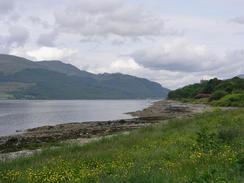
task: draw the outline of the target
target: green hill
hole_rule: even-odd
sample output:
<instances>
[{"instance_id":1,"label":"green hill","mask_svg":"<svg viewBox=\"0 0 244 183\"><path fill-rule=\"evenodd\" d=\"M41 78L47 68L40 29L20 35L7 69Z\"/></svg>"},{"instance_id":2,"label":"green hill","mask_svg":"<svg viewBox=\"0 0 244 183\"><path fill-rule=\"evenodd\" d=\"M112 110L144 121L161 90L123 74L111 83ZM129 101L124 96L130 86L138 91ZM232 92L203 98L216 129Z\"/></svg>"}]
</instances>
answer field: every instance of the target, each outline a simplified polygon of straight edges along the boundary
<instances>
[{"instance_id":1,"label":"green hill","mask_svg":"<svg viewBox=\"0 0 244 183\"><path fill-rule=\"evenodd\" d=\"M65 74L69 76L89 77L96 77L96 75L85 71L82 71L74 66L70 64L66 64L60 61L56 60L51 60L47 61L40 61L36 63L40 66L40 69L44 69L52 71L59 72Z\"/></svg>"},{"instance_id":2,"label":"green hill","mask_svg":"<svg viewBox=\"0 0 244 183\"><path fill-rule=\"evenodd\" d=\"M0 99L6 98L11 99L134 99L157 98L162 98L166 97L169 90L163 87L159 84L142 78L117 73L115 74L100 74L96 75L85 71L82 71L72 65L64 63L60 61L49 61L33 62L23 58L7 55L0 55Z\"/></svg>"},{"instance_id":3,"label":"green hill","mask_svg":"<svg viewBox=\"0 0 244 183\"><path fill-rule=\"evenodd\" d=\"M168 97L169 99L184 100L188 100L192 101L193 100L196 102L204 102L219 106L244 106L244 79L243 79L239 77L234 77L234 78L226 80L220 80L216 78L212 79L208 81L203 81L200 83L195 84L186 86L182 88L169 92Z\"/></svg>"}]
</instances>

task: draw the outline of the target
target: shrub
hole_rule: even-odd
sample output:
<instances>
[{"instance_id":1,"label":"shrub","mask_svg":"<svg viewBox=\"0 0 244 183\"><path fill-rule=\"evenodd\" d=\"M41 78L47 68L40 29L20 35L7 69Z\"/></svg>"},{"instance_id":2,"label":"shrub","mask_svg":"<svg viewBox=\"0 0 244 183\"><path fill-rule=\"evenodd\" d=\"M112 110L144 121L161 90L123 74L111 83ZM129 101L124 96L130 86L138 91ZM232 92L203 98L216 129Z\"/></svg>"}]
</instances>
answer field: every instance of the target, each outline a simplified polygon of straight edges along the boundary
<instances>
[{"instance_id":1,"label":"shrub","mask_svg":"<svg viewBox=\"0 0 244 183\"><path fill-rule=\"evenodd\" d=\"M226 91L222 90L219 90L215 91L212 95L210 99L210 101L214 100L218 100L222 98L223 97L228 94Z\"/></svg>"},{"instance_id":2,"label":"shrub","mask_svg":"<svg viewBox=\"0 0 244 183\"><path fill-rule=\"evenodd\" d=\"M214 101L212 104L216 106L221 106L226 107L230 106L239 107L244 107L244 93L240 93L242 94L230 94L225 96L219 100L218 101Z\"/></svg>"},{"instance_id":3,"label":"shrub","mask_svg":"<svg viewBox=\"0 0 244 183\"><path fill-rule=\"evenodd\" d=\"M196 141L197 143L196 147L202 151L205 152L207 152L211 150L218 150L221 144L220 139L219 139L217 134L215 133L211 133L207 130L209 129L204 128L200 130L201 131L197 133L197 137Z\"/></svg>"},{"instance_id":4,"label":"shrub","mask_svg":"<svg viewBox=\"0 0 244 183\"><path fill-rule=\"evenodd\" d=\"M229 129L224 129L220 130L218 134L218 138L220 139L225 143L230 143L236 138L240 135L240 130L236 128L227 128Z\"/></svg>"},{"instance_id":5,"label":"shrub","mask_svg":"<svg viewBox=\"0 0 244 183\"><path fill-rule=\"evenodd\" d=\"M242 152L240 152L237 156L237 163L238 163L240 167L240 171L241 171L243 175L244 173L244 153Z\"/></svg>"}]
</instances>

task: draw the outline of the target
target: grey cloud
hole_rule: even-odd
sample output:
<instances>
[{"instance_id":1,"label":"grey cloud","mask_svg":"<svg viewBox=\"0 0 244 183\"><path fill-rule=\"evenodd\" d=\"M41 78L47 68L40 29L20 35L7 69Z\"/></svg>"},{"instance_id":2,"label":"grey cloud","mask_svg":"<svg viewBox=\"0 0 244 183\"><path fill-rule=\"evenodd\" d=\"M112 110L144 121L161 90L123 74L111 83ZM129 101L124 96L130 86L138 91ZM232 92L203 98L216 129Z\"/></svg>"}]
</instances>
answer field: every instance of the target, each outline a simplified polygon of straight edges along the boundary
<instances>
[{"instance_id":1,"label":"grey cloud","mask_svg":"<svg viewBox=\"0 0 244 183\"><path fill-rule=\"evenodd\" d=\"M9 23L13 23L14 24L20 20L21 19L21 15L16 13L13 14L9 16L9 21L8 19Z\"/></svg>"},{"instance_id":2,"label":"grey cloud","mask_svg":"<svg viewBox=\"0 0 244 183\"><path fill-rule=\"evenodd\" d=\"M134 52L131 56L141 65L147 68L154 70L164 70L182 72L200 72L208 70L212 70L218 67L219 61L217 57L211 54L203 54L195 53L194 51L190 52L188 50L184 50L183 53L180 53L179 50L174 50L168 51L163 49L163 48L155 51L151 51L149 50L154 48L151 48L147 50L141 50Z\"/></svg>"},{"instance_id":3,"label":"grey cloud","mask_svg":"<svg viewBox=\"0 0 244 183\"><path fill-rule=\"evenodd\" d=\"M233 75L233 73L244 73L244 50L238 50L230 51L226 52L224 56L220 57L214 54L212 54L207 51L200 51L197 49L194 50L194 47L185 45L185 48L182 44L182 51L177 48L166 49L162 48L157 50L153 50L153 48L145 50L141 50L133 53L132 56L136 61L139 64L146 68L154 70L166 70L172 72L196 73L200 73L204 75L225 75L225 76L229 75Z\"/></svg>"},{"instance_id":4,"label":"grey cloud","mask_svg":"<svg viewBox=\"0 0 244 183\"><path fill-rule=\"evenodd\" d=\"M228 54L228 58L231 59L231 58L237 61L243 61L243 67L244 65L244 50L240 49L239 50L235 50Z\"/></svg>"},{"instance_id":5,"label":"grey cloud","mask_svg":"<svg viewBox=\"0 0 244 183\"><path fill-rule=\"evenodd\" d=\"M8 44L16 44L16 46L23 46L25 44L29 37L29 33L27 29L23 27L17 26L13 26L15 27L10 27L9 30L9 37L8 35L7 40Z\"/></svg>"},{"instance_id":6,"label":"grey cloud","mask_svg":"<svg viewBox=\"0 0 244 183\"><path fill-rule=\"evenodd\" d=\"M244 32L238 32L233 35L240 36L244 36Z\"/></svg>"},{"instance_id":7,"label":"grey cloud","mask_svg":"<svg viewBox=\"0 0 244 183\"><path fill-rule=\"evenodd\" d=\"M30 16L29 19L33 24L39 24L43 21L38 17L34 16Z\"/></svg>"},{"instance_id":8,"label":"grey cloud","mask_svg":"<svg viewBox=\"0 0 244 183\"><path fill-rule=\"evenodd\" d=\"M49 28L50 26L48 22L43 20L40 18L36 16L30 16L29 19L32 24L36 25L40 25L45 28Z\"/></svg>"},{"instance_id":9,"label":"grey cloud","mask_svg":"<svg viewBox=\"0 0 244 183\"><path fill-rule=\"evenodd\" d=\"M0 15L3 15L8 13L12 10L14 9L14 2L15 4L14 0L0 0Z\"/></svg>"},{"instance_id":10,"label":"grey cloud","mask_svg":"<svg viewBox=\"0 0 244 183\"><path fill-rule=\"evenodd\" d=\"M189 53L185 52L187 56L182 56L177 59L172 58L173 53L177 54L177 51L168 53L170 52L161 49L161 51L147 51L151 49L142 50L132 54L135 61L143 67L143 72L139 76L147 75L152 79L159 82L165 86L174 89L187 84L199 82L202 79L208 79L216 77L223 79L230 78L244 73L244 50L231 50L227 51L223 57L219 57L209 54L205 56L200 57L194 56L190 60ZM136 72L133 74L138 75Z\"/></svg>"},{"instance_id":11,"label":"grey cloud","mask_svg":"<svg viewBox=\"0 0 244 183\"><path fill-rule=\"evenodd\" d=\"M58 36L58 33L53 31L52 32L43 34L40 35L37 41L38 44L42 46L54 46L54 44Z\"/></svg>"},{"instance_id":12,"label":"grey cloud","mask_svg":"<svg viewBox=\"0 0 244 183\"><path fill-rule=\"evenodd\" d=\"M121 1L104 0L88 1L81 0L79 3L67 8L63 11L56 12L55 16L57 28L55 28L59 31L78 34L89 37L98 36L102 37L113 36L131 37L150 36L158 36L164 34L169 34L169 32L165 30L164 21L161 17L153 14L154 13L149 13L142 8L138 6L133 5L129 6Z\"/></svg>"},{"instance_id":13,"label":"grey cloud","mask_svg":"<svg viewBox=\"0 0 244 183\"><path fill-rule=\"evenodd\" d=\"M6 51L10 49L8 48L15 47L20 47L24 45L26 45L25 44L29 38L30 35L27 29L23 27L18 26L14 26L9 28L8 35L1 35L0 38L1 42L0 47L0 49Z\"/></svg>"},{"instance_id":14,"label":"grey cloud","mask_svg":"<svg viewBox=\"0 0 244 183\"><path fill-rule=\"evenodd\" d=\"M211 65L209 68L208 66L206 67L201 63L206 61L202 58L182 58L178 57L178 58L171 57L171 56L166 54L158 55L148 55L142 52L138 52L133 55L133 56L137 62L147 68L149 68L155 70L167 70L171 71L190 72L197 72L209 69L211 69ZM211 61L214 62L214 60Z\"/></svg>"},{"instance_id":15,"label":"grey cloud","mask_svg":"<svg viewBox=\"0 0 244 183\"><path fill-rule=\"evenodd\" d=\"M90 14L94 14L110 12L114 12L118 10L123 4L121 0L95 0L91 1L83 0L79 0L77 1L79 2L75 3L69 7L69 11L70 10L76 11L79 10L86 13Z\"/></svg>"},{"instance_id":16,"label":"grey cloud","mask_svg":"<svg viewBox=\"0 0 244 183\"><path fill-rule=\"evenodd\" d=\"M231 19L230 22L241 24L244 24L244 16L240 16L242 17L236 17Z\"/></svg>"},{"instance_id":17,"label":"grey cloud","mask_svg":"<svg viewBox=\"0 0 244 183\"><path fill-rule=\"evenodd\" d=\"M219 67L212 71L206 71L205 74L214 74L218 76L218 77L225 78L230 78L244 73L244 50L240 50L242 49L238 50L234 50L228 51L225 55L225 59L224 57L225 62L223 64L219 64Z\"/></svg>"}]
</instances>

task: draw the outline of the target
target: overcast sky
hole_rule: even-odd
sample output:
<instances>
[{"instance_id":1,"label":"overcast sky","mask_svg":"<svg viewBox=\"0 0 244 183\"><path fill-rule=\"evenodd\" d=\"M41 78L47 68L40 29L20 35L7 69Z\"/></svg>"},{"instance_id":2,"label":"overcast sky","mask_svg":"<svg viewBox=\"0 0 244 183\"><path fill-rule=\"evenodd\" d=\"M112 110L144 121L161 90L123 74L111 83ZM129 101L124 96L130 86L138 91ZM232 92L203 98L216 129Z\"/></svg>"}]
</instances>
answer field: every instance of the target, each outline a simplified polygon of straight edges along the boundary
<instances>
[{"instance_id":1,"label":"overcast sky","mask_svg":"<svg viewBox=\"0 0 244 183\"><path fill-rule=\"evenodd\" d=\"M120 72L146 78L160 83L164 86L173 89L198 81L215 77L227 78L244 73L244 0L189 0L185 1L177 0L74 0L0 0L0 53L12 54L25 57L34 60L60 60L74 65L81 69L96 73L109 73Z\"/></svg>"}]
</instances>

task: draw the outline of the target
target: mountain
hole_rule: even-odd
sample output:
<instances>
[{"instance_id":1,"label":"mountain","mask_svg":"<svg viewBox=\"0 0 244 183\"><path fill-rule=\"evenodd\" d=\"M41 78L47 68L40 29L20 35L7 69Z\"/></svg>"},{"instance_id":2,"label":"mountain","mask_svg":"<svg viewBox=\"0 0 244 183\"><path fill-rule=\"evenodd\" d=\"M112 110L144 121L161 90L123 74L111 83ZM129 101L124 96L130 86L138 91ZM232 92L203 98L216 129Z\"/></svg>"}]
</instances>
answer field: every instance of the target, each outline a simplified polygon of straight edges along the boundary
<instances>
[{"instance_id":1,"label":"mountain","mask_svg":"<svg viewBox=\"0 0 244 183\"><path fill-rule=\"evenodd\" d=\"M56 99L134 99L157 98L162 98L166 97L169 91L168 89L164 88L159 84L145 79L119 73L111 74L94 74L84 71L82 71L70 64L66 64L60 61L55 60L53 61L44 61L34 62L24 58L8 55L0 54L0 99Z\"/></svg>"},{"instance_id":2,"label":"mountain","mask_svg":"<svg viewBox=\"0 0 244 183\"><path fill-rule=\"evenodd\" d=\"M44 61L34 62L30 60L23 58L15 56L3 54L0 54L0 73L9 74L15 73L21 71L25 69L42 69L59 72L64 74L71 75L90 76L94 75L93 74L83 71L80 70L74 66L70 64L66 64L62 62L57 60L49 61Z\"/></svg>"},{"instance_id":3,"label":"mountain","mask_svg":"<svg viewBox=\"0 0 244 183\"><path fill-rule=\"evenodd\" d=\"M90 77L94 76L94 75L88 72L79 70L79 69L74 66L70 64L66 64L62 62L57 60L52 60L54 61L40 61L36 63L41 67L39 68L41 68L52 71L58 72L71 76L77 76Z\"/></svg>"},{"instance_id":4,"label":"mountain","mask_svg":"<svg viewBox=\"0 0 244 183\"><path fill-rule=\"evenodd\" d=\"M34 62L31 61L27 59L15 56L6 55L4 54L0 54L0 73L6 74L10 74L15 73L21 71L25 69L31 69L40 68L40 66Z\"/></svg>"}]
</instances>

